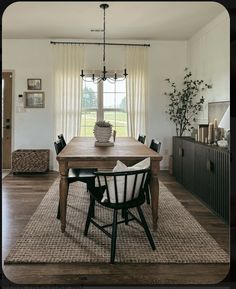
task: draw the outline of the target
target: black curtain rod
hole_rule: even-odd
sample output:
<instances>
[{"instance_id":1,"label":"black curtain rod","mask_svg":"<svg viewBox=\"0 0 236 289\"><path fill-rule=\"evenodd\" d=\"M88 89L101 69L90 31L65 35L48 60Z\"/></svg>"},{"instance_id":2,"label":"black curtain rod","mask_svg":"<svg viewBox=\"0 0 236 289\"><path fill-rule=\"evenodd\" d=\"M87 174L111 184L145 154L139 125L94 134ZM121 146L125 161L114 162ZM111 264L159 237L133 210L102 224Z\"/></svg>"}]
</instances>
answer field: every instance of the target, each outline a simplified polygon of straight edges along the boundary
<instances>
[{"instance_id":1,"label":"black curtain rod","mask_svg":"<svg viewBox=\"0 0 236 289\"><path fill-rule=\"evenodd\" d=\"M51 44L79 44L83 45L81 44L90 45L103 45L103 43L95 42L70 42L50 41ZM150 47L150 44L135 44L119 43L105 43L105 45L110 45L127 46L139 46Z\"/></svg>"}]
</instances>

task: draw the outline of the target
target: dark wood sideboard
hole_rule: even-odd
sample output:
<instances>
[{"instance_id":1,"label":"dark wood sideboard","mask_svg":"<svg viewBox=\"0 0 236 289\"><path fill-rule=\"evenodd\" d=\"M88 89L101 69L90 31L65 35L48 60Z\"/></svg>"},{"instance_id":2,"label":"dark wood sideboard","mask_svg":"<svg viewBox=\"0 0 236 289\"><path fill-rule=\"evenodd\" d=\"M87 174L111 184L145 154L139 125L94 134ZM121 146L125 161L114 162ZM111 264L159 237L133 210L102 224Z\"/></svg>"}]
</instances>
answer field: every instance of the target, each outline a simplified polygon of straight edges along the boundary
<instances>
[{"instance_id":1,"label":"dark wood sideboard","mask_svg":"<svg viewBox=\"0 0 236 289\"><path fill-rule=\"evenodd\" d=\"M189 137L173 137L173 173L177 181L180 183L203 202L216 214L220 217L227 223L229 223L230 177L230 153L227 149L212 145L209 145L198 142Z\"/></svg>"}]
</instances>

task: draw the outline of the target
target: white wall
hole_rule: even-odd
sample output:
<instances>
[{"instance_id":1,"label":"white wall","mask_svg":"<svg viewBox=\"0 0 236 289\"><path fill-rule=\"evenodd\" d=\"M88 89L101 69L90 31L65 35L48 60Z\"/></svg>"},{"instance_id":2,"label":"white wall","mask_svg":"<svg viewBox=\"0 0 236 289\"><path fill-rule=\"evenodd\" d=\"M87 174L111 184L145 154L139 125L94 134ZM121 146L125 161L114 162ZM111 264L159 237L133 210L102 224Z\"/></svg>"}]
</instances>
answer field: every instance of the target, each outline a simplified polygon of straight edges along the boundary
<instances>
[{"instance_id":1,"label":"white wall","mask_svg":"<svg viewBox=\"0 0 236 289\"><path fill-rule=\"evenodd\" d=\"M174 125L168 120L168 116L165 112L168 104L168 98L164 96L164 92L169 90L168 84L163 79L170 78L177 83L181 83L184 73L184 69L187 65L192 71L194 76L202 78L206 81L212 83L213 87L207 94L207 102L212 101L229 100L229 19L227 13L223 13L198 32L188 41L145 41L151 44L149 51L149 87L147 144L149 144L152 138L156 138L162 142L161 152L163 159L161 166L163 169L168 167L168 157L172 152L172 137L175 133ZM50 168L53 168L54 149L53 146L54 130L53 105L53 81L52 77L53 65L52 52L51 45L49 40L8 39L3 41L3 70L14 70L15 74L15 83L13 95L13 143L12 150L23 148L47 148L51 149L51 157ZM42 89L45 93L46 104L44 109L26 109L25 112L16 112L17 96L27 90L27 78L42 78ZM107 61L110 65L107 69L122 69L124 65L124 48L111 46L107 50ZM87 52L85 56L85 69L100 68L101 64L102 52L102 47L88 46ZM202 121L207 119L207 105L205 105L205 110L200 117ZM123 41L118 42L127 42L127 40Z\"/></svg>"},{"instance_id":2,"label":"white wall","mask_svg":"<svg viewBox=\"0 0 236 289\"><path fill-rule=\"evenodd\" d=\"M225 11L189 39L187 46L187 52L188 66L191 70L194 77L205 80L207 83L212 84L212 89L206 91L206 97L203 111L199 114L198 123L208 123L208 102L225 101L230 99L230 21L228 13Z\"/></svg>"},{"instance_id":3,"label":"white wall","mask_svg":"<svg viewBox=\"0 0 236 289\"><path fill-rule=\"evenodd\" d=\"M53 56L50 41L48 40L11 39L3 41L3 70L11 69L15 71L15 88L13 94L13 145L12 150L23 148L47 148L51 149L51 157L50 168L53 168L54 149L53 146L54 126L53 117L53 81L52 77L53 65ZM174 132L165 112L167 101L164 97L165 84L164 80L167 76L175 78L182 74L183 69L186 64L186 41L148 41L151 45L149 52L149 90L150 94L148 106L148 110L149 118L147 136L147 144L149 144L152 138L158 138L162 143L161 153L165 156L161 164L162 168L166 167L168 163L167 155L171 153L171 137ZM18 95L27 90L27 78L42 78L42 89L45 93L45 99L46 103L44 109L25 109L24 113L16 110ZM107 50L107 63L109 63L108 69L112 69L116 68L121 69L124 67L124 48L110 46ZM85 69L100 68L102 56L102 47L88 46L85 56ZM101 54L101 58L96 56Z\"/></svg>"},{"instance_id":4,"label":"white wall","mask_svg":"<svg viewBox=\"0 0 236 289\"><path fill-rule=\"evenodd\" d=\"M32 148L48 148L53 149L53 106L52 83L52 54L48 40L3 40L3 70L14 70L14 78L13 105L12 109L13 113L12 118L12 150ZM17 112L18 95L27 91L27 78L42 78L42 89L45 93L45 108L41 109L26 108L24 112Z\"/></svg>"},{"instance_id":5,"label":"white wall","mask_svg":"<svg viewBox=\"0 0 236 289\"><path fill-rule=\"evenodd\" d=\"M169 156L172 152L172 136L175 135L175 126L169 121L168 116L165 112L167 110L169 99L164 94L165 91L169 91L169 87L165 80L167 78L173 79L178 84L180 84L186 63L186 41L151 41L151 47L149 51L149 93L148 116L149 121L148 126L148 138L147 143L150 143L151 139L155 138L162 142L160 154L164 157L161 163L162 170L163 169L168 167Z\"/></svg>"}]
</instances>

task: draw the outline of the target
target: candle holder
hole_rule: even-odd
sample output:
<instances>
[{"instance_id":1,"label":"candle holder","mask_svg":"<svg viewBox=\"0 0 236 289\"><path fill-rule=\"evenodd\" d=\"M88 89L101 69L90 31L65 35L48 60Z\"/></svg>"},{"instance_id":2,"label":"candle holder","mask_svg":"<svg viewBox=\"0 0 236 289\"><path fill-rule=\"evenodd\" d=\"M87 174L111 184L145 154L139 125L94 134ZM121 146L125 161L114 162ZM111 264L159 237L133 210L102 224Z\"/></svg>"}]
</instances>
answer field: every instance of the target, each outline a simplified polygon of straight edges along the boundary
<instances>
[{"instance_id":1,"label":"candle holder","mask_svg":"<svg viewBox=\"0 0 236 289\"><path fill-rule=\"evenodd\" d=\"M222 139L221 134L221 128L214 128L214 144L217 145L217 142Z\"/></svg>"}]
</instances>

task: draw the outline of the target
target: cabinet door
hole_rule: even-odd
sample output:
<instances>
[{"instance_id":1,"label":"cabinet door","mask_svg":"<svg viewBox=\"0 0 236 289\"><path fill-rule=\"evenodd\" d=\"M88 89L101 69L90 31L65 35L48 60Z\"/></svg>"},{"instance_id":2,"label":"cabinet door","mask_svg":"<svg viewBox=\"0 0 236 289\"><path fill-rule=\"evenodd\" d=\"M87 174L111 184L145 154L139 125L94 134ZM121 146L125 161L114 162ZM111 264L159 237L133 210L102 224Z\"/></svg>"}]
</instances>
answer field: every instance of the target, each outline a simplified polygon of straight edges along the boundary
<instances>
[{"instance_id":1,"label":"cabinet door","mask_svg":"<svg viewBox=\"0 0 236 289\"><path fill-rule=\"evenodd\" d=\"M209 178L210 194L209 204L212 209L221 217L227 222L229 221L229 203L230 187L229 189L230 180L229 175L230 177L230 156L228 152L221 151L213 149L210 152L209 159L212 165L212 169L211 169Z\"/></svg>"},{"instance_id":2,"label":"cabinet door","mask_svg":"<svg viewBox=\"0 0 236 289\"><path fill-rule=\"evenodd\" d=\"M207 204L209 203L210 194L209 191L209 171L208 167L209 167L208 159L209 149L206 147L200 144L195 144L195 152L194 173L194 187L193 191L195 195L196 195Z\"/></svg>"},{"instance_id":3,"label":"cabinet door","mask_svg":"<svg viewBox=\"0 0 236 289\"><path fill-rule=\"evenodd\" d=\"M173 137L173 173L175 177L178 182L182 183L182 139L177 137Z\"/></svg>"},{"instance_id":4,"label":"cabinet door","mask_svg":"<svg viewBox=\"0 0 236 289\"><path fill-rule=\"evenodd\" d=\"M192 142L183 140L183 147L182 168L182 179L184 187L190 191L193 191L194 189L194 158L195 144Z\"/></svg>"}]
</instances>

